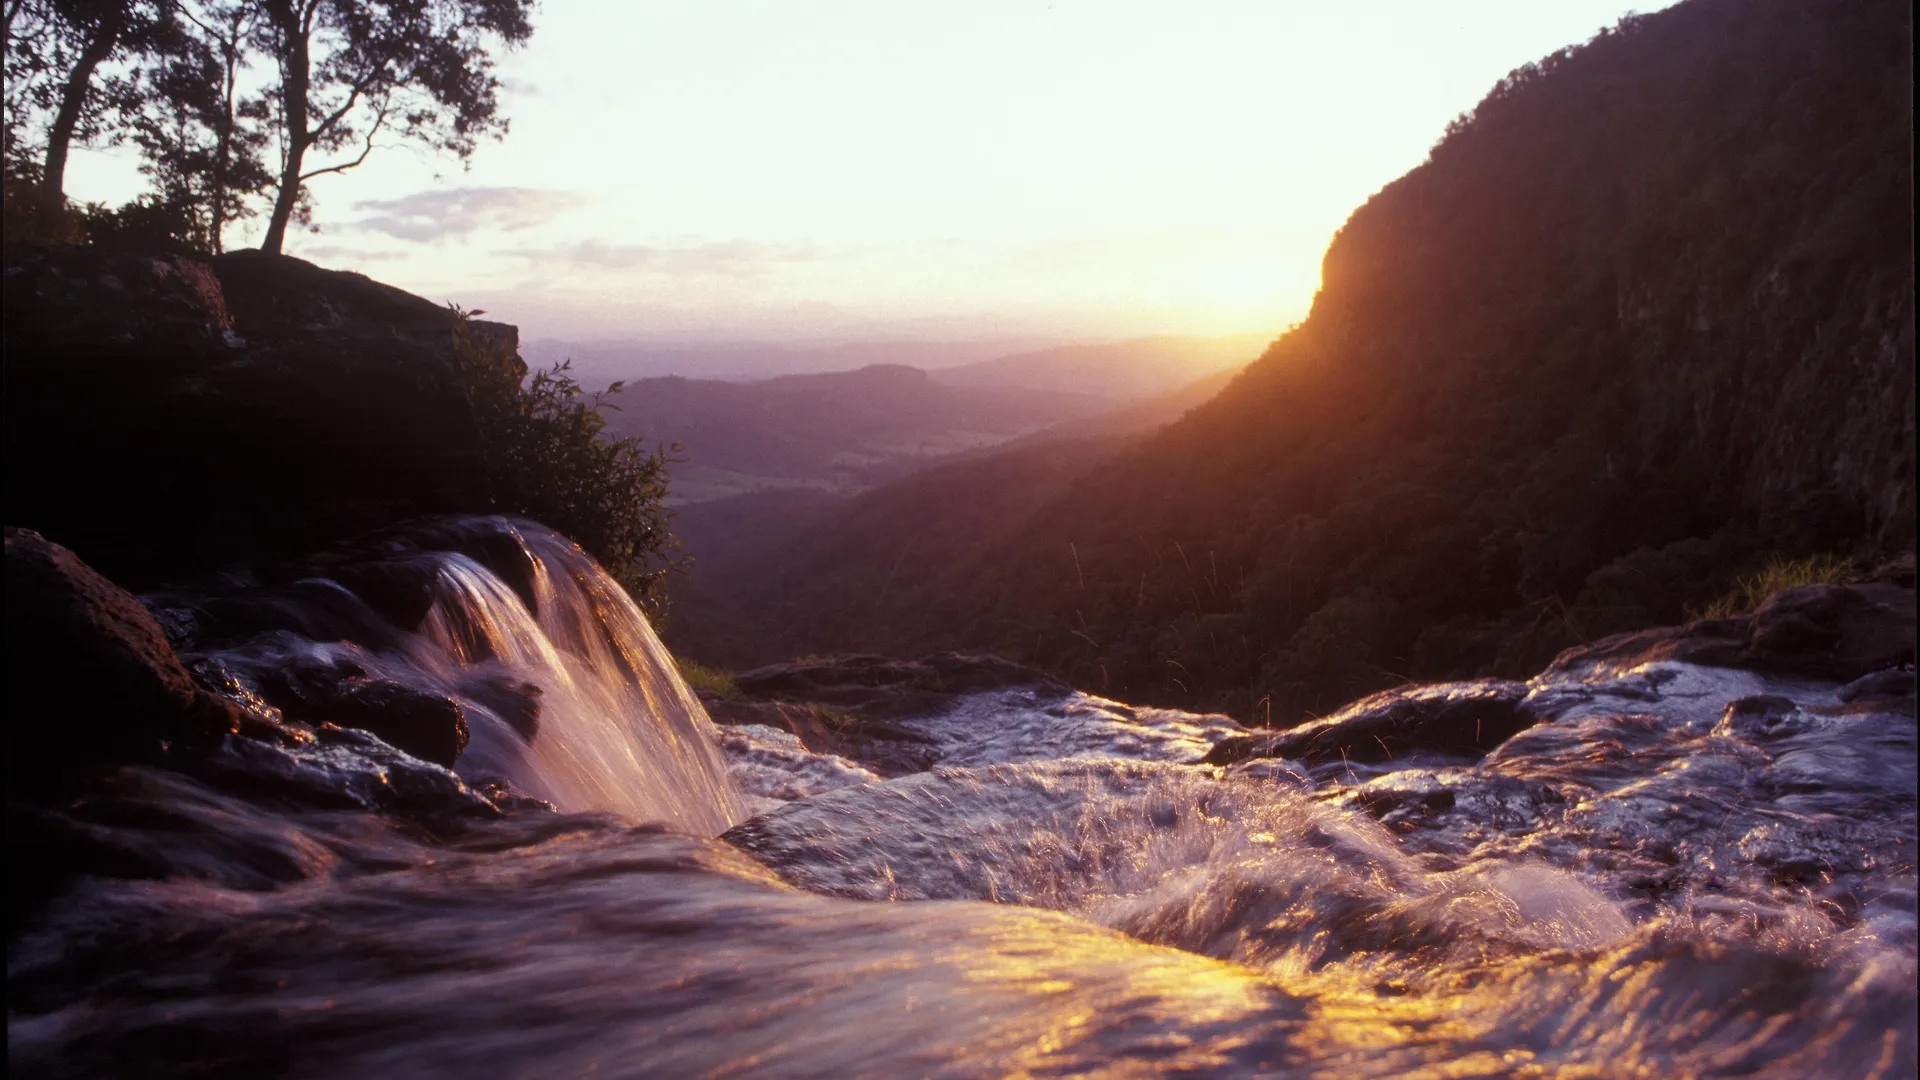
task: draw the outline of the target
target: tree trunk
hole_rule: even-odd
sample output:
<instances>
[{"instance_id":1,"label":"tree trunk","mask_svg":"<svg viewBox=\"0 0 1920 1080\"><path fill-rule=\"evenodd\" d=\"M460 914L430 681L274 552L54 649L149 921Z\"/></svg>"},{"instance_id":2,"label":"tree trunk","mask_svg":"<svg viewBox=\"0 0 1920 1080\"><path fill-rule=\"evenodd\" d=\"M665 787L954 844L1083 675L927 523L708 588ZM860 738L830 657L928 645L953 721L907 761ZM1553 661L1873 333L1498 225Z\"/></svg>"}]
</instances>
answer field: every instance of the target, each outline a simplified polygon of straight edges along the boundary
<instances>
[{"instance_id":1,"label":"tree trunk","mask_svg":"<svg viewBox=\"0 0 1920 1080\"><path fill-rule=\"evenodd\" d=\"M238 31L235 27L235 39L220 39L223 67L223 82L221 126L218 132L210 209L211 225L211 247L214 255L224 252L223 235L229 212L229 173L236 116L235 97L238 60L237 49Z\"/></svg>"},{"instance_id":2,"label":"tree trunk","mask_svg":"<svg viewBox=\"0 0 1920 1080\"><path fill-rule=\"evenodd\" d=\"M62 92L60 105L49 131L42 181L41 199L47 211L57 213L65 210L64 175L72 139L90 87L93 72L114 50L125 23L126 13L125 5L115 5L102 18L71 71Z\"/></svg>"},{"instance_id":3,"label":"tree trunk","mask_svg":"<svg viewBox=\"0 0 1920 1080\"><path fill-rule=\"evenodd\" d=\"M260 251L276 254L281 253L288 224L300 195L302 163L310 141L307 110L310 80L308 21L286 0L268 4L268 15L280 32L283 55L282 105L284 122L284 159L279 188Z\"/></svg>"}]
</instances>

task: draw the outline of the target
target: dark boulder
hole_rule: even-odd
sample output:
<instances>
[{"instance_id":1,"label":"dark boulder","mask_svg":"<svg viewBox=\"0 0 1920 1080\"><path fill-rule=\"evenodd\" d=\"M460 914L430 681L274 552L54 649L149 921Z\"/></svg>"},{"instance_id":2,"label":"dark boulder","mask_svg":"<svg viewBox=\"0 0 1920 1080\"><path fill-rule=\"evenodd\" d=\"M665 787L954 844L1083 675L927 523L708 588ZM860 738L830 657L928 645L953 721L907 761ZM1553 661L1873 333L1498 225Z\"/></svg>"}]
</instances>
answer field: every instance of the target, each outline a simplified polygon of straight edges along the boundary
<instances>
[{"instance_id":1,"label":"dark boulder","mask_svg":"<svg viewBox=\"0 0 1920 1080\"><path fill-rule=\"evenodd\" d=\"M385 680L356 680L345 685L335 698L312 710L315 718L323 716L338 727L365 730L388 744L418 759L451 768L469 741L470 730L463 706L454 698Z\"/></svg>"},{"instance_id":2,"label":"dark boulder","mask_svg":"<svg viewBox=\"0 0 1920 1080\"><path fill-rule=\"evenodd\" d=\"M70 551L29 530L8 527L5 532L6 593L5 642L7 781L9 793L40 793L57 789L97 766L146 758L172 743L204 743L238 730L243 718L237 706L200 688L179 660L152 614L139 600L89 567Z\"/></svg>"},{"instance_id":3,"label":"dark boulder","mask_svg":"<svg viewBox=\"0 0 1920 1080\"><path fill-rule=\"evenodd\" d=\"M947 707L960 695L1025 687L1049 696L1065 696L1071 689L1046 673L991 656L970 656L944 651L913 662L870 655L847 655L790 662L755 669L735 676L733 681L744 694L761 699L822 705L871 719L896 718L933 713Z\"/></svg>"},{"instance_id":4,"label":"dark boulder","mask_svg":"<svg viewBox=\"0 0 1920 1080\"><path fill-rule=\"evenodd\" d=\"M1578 679L1615 676L1645 663L1674 661L1850 682L1881 670L1913 662L1915 654L1915 591L1889 582L1848 585L1811 585L1777 591L1750 615L1617 635L1560 654L1542 678Z\"/></svg>"},{"instance_id":5,"label":"dark boulder","mask_svg":"<svg viewBox=\"0 0 1920 1080\"><path fill-rule=\"evenodd\" d=\"M1420 752L1478 758L1537 720L1520 705L1527 693L1526 684L1496 680L1423 685L1386 691L1366 697L1329 716L1282 732L1230 737L1215 745L1204 760L1207 764L1228 765L1260 757L1279 757L1311 764L1344 760L1359 763L1380 763Z\"/></svg>"},{"instance_id":6,"label":"dark boulder","mask_svg":"<svg viewBox=\"0 0 1920 1080\"><path fill-rule=\"evenodd\" d=\"M544 691L538 684L490 673L468 680L460 686L460 693L466 698L491 711L531 745L538 732Z\"/></svg>"},{"instance_id":7,"label":"dark boulder","mask_svg":"<svg viewBox=\"0 0 1920 1080\"><path fill-rule=\"evenodd\" d=\"M355 664L328 665L308 664L255 673L255 681L265 701L291 721L315 727L328 725L365 731L413 757L450 768L469 742L470 729L463 705L447 695L368 675Z\"/></svg>"},{"instance_id":8,"label":"dark boulder","mask_svg":"<svg viewBox=\"0 0 1920 1080\"><path fill-rule=\"evenodd\" d=\"M1915 672L1910 666L1903 668L1891 668L1860 677L1841 688L1838 695L1842 702L1850 703L1859 700L1911 698L1915 696L1916 686Z\"/></svg>"},{"instance_id":9,"label":"dark boulder","mask_svg":"<svg viewBox=\"0 0 1920 1080\"><path fill-rule=\"evenodd\" d=\"M703 695L703 702L712 720L723 725L757 724L792 733L811 752L839 755L887 778L928 770L940 760L934 739L899 724L877 719L859 718L817 705L740 698L722 699Z\"/></svg>"},{"instance_id":10,"label":"dark boulder","mask_svg":"<svg viewBox=\"0 0 1920 1080\"><path fill-rule=\"evenodd\" d=\"M509 325L462 322L447 308L355 274L329 271L290 257L237 252L215 258L9 247L5 262L7 518L93 556L102 571L139 590L235 563L309 552L337 539L421 515L489 509L481 445L455 344L460 335L511 357L518 335Z\"/></svg>"},{"instance_id":11,"label":"dark boulder","mask_svg":"<svg viewBox=\"0 0 1920 1080\"><path fill-rule=\"evenodd\" d=\"M964 695L1002 690L1024 689L1044 698L1066 697L1072 689L1046 673L995 657L939 652L913 662L860 654L801 660L758 668L733 677L741 698L706 701L710 714L719 723L761 723L794 733L810 751L841 755L887 778L928 770L941 759L934 740L893 721L935 714L950 708Z\"/></svg>"}]
</instances>

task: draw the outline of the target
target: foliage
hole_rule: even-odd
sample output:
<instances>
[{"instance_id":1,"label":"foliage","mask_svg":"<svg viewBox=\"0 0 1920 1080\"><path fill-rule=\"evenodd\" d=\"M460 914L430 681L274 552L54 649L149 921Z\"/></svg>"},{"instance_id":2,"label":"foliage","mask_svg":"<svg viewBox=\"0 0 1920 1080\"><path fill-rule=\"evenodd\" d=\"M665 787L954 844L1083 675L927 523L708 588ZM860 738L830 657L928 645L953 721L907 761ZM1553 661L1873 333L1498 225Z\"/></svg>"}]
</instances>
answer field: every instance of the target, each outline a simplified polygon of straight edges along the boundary
<instances>
[{"instance_id":1,"label":"foliage","mask_svg":"<svg viewBox=\"0 0 1920 1080\"><path fill-rule=\"evenodd\" d=\"M64 207L50 211L41 195L40 171L37 162L28 161L8 162L0 182L4 199L4 238L7 243L74 244L85 242L87 235L82 221Z\"/></svg>"},{"instance_id":2,"label":"foliage","mask_svg":"<svg viewBox=\"0 0 1920 1080\"><path fill-rule=\"evenodd\" d=\"M170 200L158 194L148 194L115 208L96 203L69 210L69 216L88 241L161 250L180 248L195 251L206 251L206 236L190 203Z\"/></svg>"},{"instance_id":3,"label":"foliage","mask_svg":"<svg viewBox=\"0 0 1920 1080\"><path fill-rule=\"evenodd\" d=\"M276 102L282 161L278 192L261 249L277 253L307 180L363 164L383 130L466 160L483 135L505 133L506 122L498 113L497 82L489 49L495 41L508 48L529 39L532 0L440 0L426 5L415 0L260 0L265 19L260 41L278 65L282 77ZM304 162L309 151L339 152L358 145L359 154L309 169Z\"/></svg>"},{"instance_id":4,"label":"foliage","mask_svg":"<svg viewBox=\"0 0 1920 1080\"><path fill-rule=\"evenodd\" d=\"M470 408L486 458L487 480L497 510L534 518L581 543L638 600L659 614L665 605L664 576L678 564L677 547L667 531L672 514L662 504L667 488L667 468L677 447L646 449L638 439L603 438L602 396L619 388L590 395L583 393L564 362L528 377L519 359L470 320L476 314L456 308L455 356L465 381Z\"/></svg>"},{"instance_id":5,"label":"foliage","mask_svg":"<svg viewBox=\"0 0 1920 1080\"><path fill-rule=\"evenodd\" d=\"M1857 569L1855 561L1849 557L1822 554L1798 558L1773 557L1759 573L1741 578L1735 587L1699 612L1700 618L1725 618L1752 612L1776 591L1807 585L1840 583L1849 580Z\"/></svg>"},{"instance_id":6,"label":"foliage","mask_svg":"<svg viewBox=\"0 0 1920 1080\"><path fill-rule=\"evenodd\" d=\"M278 252L288 227L309 220L308 181L364 163L382 134L414 141L465 160L483 136L504 134L491 51L528 40L533 0L41 0L8 0L6 7L6 110L4 159L12 177L31 161L40 180L42 233L66 210L62 180L70 146L131 139L140 149L155 190L116 213L151 219L158 208L191 222L179 238L198 250L218 252L226 225L257 212L253 199L274 191L263 249ZM277 84L257 94L247 71L271 67ZM277 138L280 161L270 168L265 150ZM316 164L312 154L337 155Z\"/></svg>"},{"instance_id":7,"label":"foliage","mask_svg":"<svg viewBox=\"0 0 1920 1080\"><path fill-rule=\"evenodd\" d=\"M176 238L194 250L220 253L227 225L258 213L250 201L270 189L274 178L265 161L267 102L262 98L244 96L241 87L249 42L258 35L261 15L253 3L183 2L171 10L177 16L146 69L140 108L127 119L132 139L141 149L155 191L141 200L183 220Z\"/></svg>"},{"instance_id":8,"label":"foliage","mask_svg":"<svg viewBox=\"0 0 1920 1080\"><path fill-rule=\"evenodd\" d=\"M64 212L64 171L72 143L120 138L141 99L138 72L102 65L152 54L168 35L172 5L165 0L13 0L6 8L6 159L10 167L18 165L32 148L41 150L40 172L43 213L51 217ZM30 117L45 116L44 141L36 143L25 130Z\"/></svg>"}]
</instances>

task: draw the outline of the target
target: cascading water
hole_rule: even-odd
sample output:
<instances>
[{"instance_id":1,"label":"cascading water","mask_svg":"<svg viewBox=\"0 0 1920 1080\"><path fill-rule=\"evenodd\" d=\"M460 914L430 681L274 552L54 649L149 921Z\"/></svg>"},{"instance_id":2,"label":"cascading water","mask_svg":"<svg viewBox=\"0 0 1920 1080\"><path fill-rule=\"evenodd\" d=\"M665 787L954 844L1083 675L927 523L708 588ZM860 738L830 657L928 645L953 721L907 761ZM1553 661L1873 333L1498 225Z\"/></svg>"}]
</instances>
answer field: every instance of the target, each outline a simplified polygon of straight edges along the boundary
<instances>
[{"instance_id":1,"label":"cascading water","mask_svg":"<svg viewBox=\"0 0 1920 1080\"><path fill-rule=\"evenodd\" d=\"M1419 750L1206 764L1249 733L1231 721L1021 686L954 695L942 708L894 718L939 764L890 779L767 727L731 726L719 742L642 616L577 547L530 523L474 519L424 526L263 579L152 599L204 679L321 719L360 720L427 754L452 751L393 718L466 716L471 739L447 773L356 731L321 728L317 742L232 739L206 758L124 769L58 816L61 841L109 853L113 873L73 887L9 944L9 1072L24 1076L900 1076L1117 1075L1368 1077L1904 1077L1916 1066L1916 734L1910 665L1844 685L1668 662L1411 690L1380 713L1504 702L1511 725L1483 745ZM511 798L490 777L569 812Z\"/></svg>"},{"instance_id":2,"label":"cascading water","mask_svg":"<svg viewBox=\"0 0 1920 1080\"><path fill-rule=\"evenodd\" d=\"M744 818L744 806L713 740L713 726L644 616L620 587L575 544L535 523L501 518L477 518L435 523L373 544L330 567L334 576L302 576L282 586L236 589L210 597L163 595L153 601L170 624L204 640L184 643L185 660L231 673L242 689L255 693L269 683L322 701L310 710L318 720L329 716L325 699L339 694L337 679L351 689L374 681L457 702L471 739L452 767L470 781L502 777L515 789L569 811L599 810L711 836Z\"/></svg>"}]
</instances>

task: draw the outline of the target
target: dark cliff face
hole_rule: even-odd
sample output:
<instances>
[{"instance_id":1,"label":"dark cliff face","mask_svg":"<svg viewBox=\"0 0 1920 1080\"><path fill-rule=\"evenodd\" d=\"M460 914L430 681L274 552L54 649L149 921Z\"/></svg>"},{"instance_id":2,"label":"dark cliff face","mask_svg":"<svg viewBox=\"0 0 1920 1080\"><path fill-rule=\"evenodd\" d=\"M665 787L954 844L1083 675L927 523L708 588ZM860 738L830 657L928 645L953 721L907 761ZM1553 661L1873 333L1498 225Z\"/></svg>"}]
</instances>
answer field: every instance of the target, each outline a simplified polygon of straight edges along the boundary
<instances>
[{"instance_id":1,"label":"dark cliff face","mask_svg":"<svg viewBox=\"0 0 1920 1080\"><path fill-rule=\"evenodd\" d=\"M210 259L79 249L10 249L5 257L6 518L73 548L123 582L139 587L169 576L207 571L237 560L301 552L342 536L426 512L486 509L475 429L453 350L456 316L440 306L356 274L328 271L290 257L241 252ZM471 329L511 349L517 336L512 327L476 322Z\"/></svg>"},{"instance_id":2,"label":"dark cliff face","mask_svg":"<svg viewBox=\"0 0 1920 1080\"><path fill-rule=\"evenodd\" d=\"M1217 399L1060 503L1020 543L1049 557L1074 543L1078 566L1060 569L1039 604L1018 584L993 601L1021 623L1053 622L1037 656L1076 674L1125 671L1117 691L1309 715L1401 679L1524 673L1584 638L1679 619L1717 574L1781 553L1838 552L1869 558L1913 543L1914 448L1909 11L1902 3L1692 0L1517 71L1436 146L1428 162L1370 199L1332 241L1312 316Z\"/></svg>"},{"instance_id":3,"label":"dark cliff face","mask_svg":"<svg viewBox=\"0 0 1920 1080\"><path fill-rule=\"evenodd\" d=\"M1077 684L1129 699L1220 707L1282 724L1404 680L1530 674L1561 649L1611 633L1681 620L1774 556L1851 555L1869 563L1914 541L1911 53L1908 7L1883 0L1690 0L1517 71L1446 133L1426 162L1360 207L1330 245L1313 313L1217 397L1130 453L1086 474L963 565L892 583L883 600L840 598L847 568L827 556L782 579L819 582L801 606L860 612L845 637L812 648L974 647L1038 662ZM878 528L897 550L915 526L909 511Z\"/></svg>"}]
</instances>

